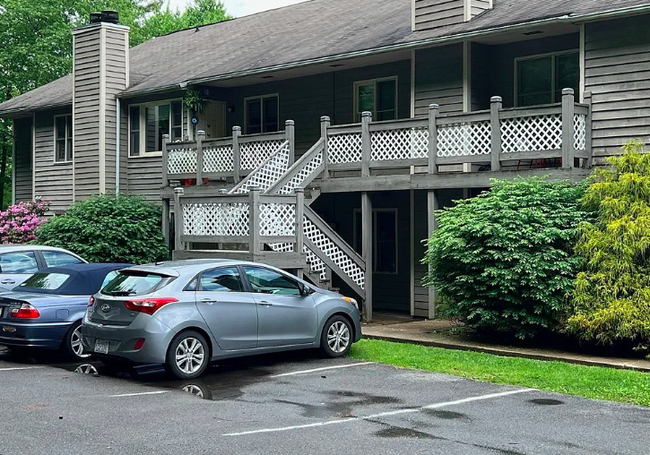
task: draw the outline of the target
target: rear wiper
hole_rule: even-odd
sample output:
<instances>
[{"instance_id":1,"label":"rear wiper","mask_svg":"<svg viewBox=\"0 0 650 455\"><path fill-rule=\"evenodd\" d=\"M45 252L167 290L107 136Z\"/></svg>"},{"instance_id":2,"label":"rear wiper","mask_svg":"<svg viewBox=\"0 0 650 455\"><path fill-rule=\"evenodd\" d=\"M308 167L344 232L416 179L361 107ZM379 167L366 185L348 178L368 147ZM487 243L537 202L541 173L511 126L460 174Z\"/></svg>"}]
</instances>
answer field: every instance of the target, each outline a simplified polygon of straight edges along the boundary
<instances>
[{"instance_id":1,"label":"rear wiper","mask_svg":"<svg viewBox=\"0 0 650 455\"><path fill-rule=\"evenodd\" d=\"M109 292L109 295L114 296L127 296L134 295L137 293L134 291L113 291Z\"/></svg>"}]
</instances>

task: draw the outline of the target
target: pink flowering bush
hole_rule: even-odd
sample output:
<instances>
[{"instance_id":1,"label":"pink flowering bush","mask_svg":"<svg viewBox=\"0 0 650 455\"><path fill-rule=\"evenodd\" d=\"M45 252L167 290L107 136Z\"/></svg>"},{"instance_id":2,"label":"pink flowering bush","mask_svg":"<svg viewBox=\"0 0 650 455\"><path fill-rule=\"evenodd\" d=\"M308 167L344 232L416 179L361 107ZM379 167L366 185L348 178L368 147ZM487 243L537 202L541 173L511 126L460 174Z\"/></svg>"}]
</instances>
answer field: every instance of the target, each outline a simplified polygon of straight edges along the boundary
<instances>
[{"instance_id":1,"label":"pink flowering bush","mask_svg":"<svg viewBox=\"0 0 650 455\"><path fill-rule=\"evenodd\" d=\"M4 211L0 211L0 243L5 244L21 244L29 242L36 239L35 230L47 220L44 217L45 213L49 210L50 202L39 200L34 201L23 202L10 206Z\"/></svg>"}]
</instances>

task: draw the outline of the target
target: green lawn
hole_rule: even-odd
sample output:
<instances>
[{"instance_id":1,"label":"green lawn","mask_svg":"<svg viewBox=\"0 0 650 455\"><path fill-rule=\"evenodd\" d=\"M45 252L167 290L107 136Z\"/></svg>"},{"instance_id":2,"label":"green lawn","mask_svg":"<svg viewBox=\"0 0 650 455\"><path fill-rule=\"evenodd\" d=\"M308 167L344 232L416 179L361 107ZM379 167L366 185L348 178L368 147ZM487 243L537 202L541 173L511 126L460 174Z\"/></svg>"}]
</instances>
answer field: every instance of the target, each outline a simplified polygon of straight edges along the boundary
<instances>
[{"instance_id":1,"label":"green lawn","mask_svg":"<svg viewBox=\"0 0 650 455\"><path fill-rule=\"evenodd\" d=\"M379 362L407 368L418 369L449 374L492 383L515 385L577 396L650 406L650 373L599 367L584 366L553 361L541 361L519 358L503 357L489 354L427 347L410 344L395 343L377 340L362 340L352 348L350 356L359 360Z\"/></svg>"}]
</instances>

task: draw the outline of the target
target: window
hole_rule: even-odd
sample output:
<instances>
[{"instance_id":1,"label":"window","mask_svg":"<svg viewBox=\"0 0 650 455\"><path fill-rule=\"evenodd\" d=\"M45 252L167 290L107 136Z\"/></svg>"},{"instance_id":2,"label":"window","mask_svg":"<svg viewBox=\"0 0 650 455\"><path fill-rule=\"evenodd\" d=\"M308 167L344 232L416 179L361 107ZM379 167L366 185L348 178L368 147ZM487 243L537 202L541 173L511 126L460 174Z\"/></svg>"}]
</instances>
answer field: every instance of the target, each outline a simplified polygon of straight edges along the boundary
<instances>
[{"instance_id":1,"label":"window","mask_svg":"<svg viewBox=\"0 0 650 455\"><path fill-rule=\"evenodd\" d=\"M223 268L207 271L201 274L200 281L200 291L221 292L242 292L243 286L237 267L230 267L228 268Z\"/></svg>"},{"instance_id":2,"label":"window","mask_svg":"<svg viewBox=\"0 0 650 455\"><path fill-rule=\"evenodd\" d=\"M578 52L568 52L516 59L516 100L517 106L528 106L561 102L563 88L572 88L578 94L579 78L579 69Z\"/></svg>"},{"instance_id":3,"label":"window","mask_svg":"<svg viewBox=\"0 0 650 455\"><path fill-rule=\"evenodd\" d=\"M277 94L245 99L245 130L246 134L253 134L279 131L279 99Z\"/></svg>"},{"instance_id":4,"label":"window","mask_svg":"<svg viewBox=\"0 0 650 455\"><path fill-rule=\"evenodd\" d=\"M0 273L10 274L33 273L38 272L38 266L34 252L24 252L8 253L0 255Z\"/></svg>"},{"instance_id":5,"label":"window","mask_svg":"<svg viewBox=\"0 0 650 455\"><path fill-rule=\"evenodd\" d=\"M171 279L157 274L136 271L130 272L126 272L121 272L102 289L100 293L107 295L123 296L142 295L153 292L163 281L167 282Z\"/></svg>"},{"instance_id":6,"label":"window","mask_svg":"<svg viewBox=\"0 0 650 455\"><path fill-rule=\"evenodd\" d=\"M69 115L65 116L54 116L55 124L55 162L69 162L73 160L72 129L72 117Z\"/></svg>"},{"instance_id":7,"label":"window","mask_svg":"<svg viewBox=\"0 0 650 455\"><path fill-rule=\"evenodd\" d=\"M138 156L145 152L158 152L162 150L162 138L164 134L170 134L170 141L179 141L183 139L183 108L181 100L163 103L138 105L130 106L129 111L129 150L130 156Z\"/></svg>"},{"instance_id":8,"label":"window","mask_svg":"<svg viewBox=\"0 0 650 455\"><path fill-rule=\"evenodd\" d=\"M244 267L247 276L252 288L255 293L291 295L301 295L299 287L296 282L279 273L269 269L258 267Z\"/></svg>"},{"instance_id":9,"label":"window","mask_svg":"<svg viewBox=\"0 0 650 455\"><path fill-rule=\"evenodd\" d=\"M71 276L67 274L57 273L36 273L27 279L27 280L18 286L22 288L26 288L48 290L55 290L60 288Z\"/></svg>"},{"instance_id":10,"label":"window","mask_svg":"<svg viewBox=\"0 0 650 455\"><path fill-rule=\"evenodd\" d=\"M372 118L377 121L388 120L393 120L397 118L397 77L388 78L357 82L355 84L355 116L357 121L361 121L361 114L365 111L372 112Z\"/></svg>"},{"instance_id":11,"label":"window","mask_svg":"<svg viewBox=\"0 0 650 455\"><path fill-rule=\"evenodd\" d=\"M373 212L373 272L378 273L397 274L398 270L397 264L398 260L397 245L397 213L397 209L375 209ZM354 248L360 255L362 252L362 218L360 209L356 209L353 225L354 235Z\"/></svg>"},{"instance_id":12,"label":"window","mask_svg":"<svg viewBox=\"0 0 650 455\"><path fill-rule=\"evenodd\" d=\"M72 264L82 263L83 261L76 257L70 254L54 251L40 251L48 267L61 266Z\"/></svg>"},{"instance_id":13,"label":"window","mask_svg":"<svg viewBox=\"0 0 650 455\"><path fill-rule=\"evenodd\" d=\"M105 277L100 288L101 289L102 289L110 282L115 278L118 276L119 272L117 271L110 271Z\"/></svg>"}]
</instances>

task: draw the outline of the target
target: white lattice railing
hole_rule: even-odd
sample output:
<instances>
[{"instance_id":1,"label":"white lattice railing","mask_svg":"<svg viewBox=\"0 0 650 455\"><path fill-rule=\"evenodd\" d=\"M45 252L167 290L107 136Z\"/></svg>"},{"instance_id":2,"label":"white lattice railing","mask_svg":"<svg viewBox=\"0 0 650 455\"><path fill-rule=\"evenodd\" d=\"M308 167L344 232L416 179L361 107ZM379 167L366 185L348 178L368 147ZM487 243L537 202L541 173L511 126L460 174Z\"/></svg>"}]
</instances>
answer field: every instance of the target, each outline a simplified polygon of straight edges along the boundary
<instances>
[{"instance_id":1,"label":"white lattice railing","mask_svg":"<svg viewBox=\"0 0 650 455\"><path fill-rule=\"evenodd\" d=\"M587 134L587 114L574 114L574 146L576 150L582 151L586 150Z\"/></svg>"},{"instance_id":2,"label":"white lattice railing","mask_svg":"<svg viewBox=\"0 0 650 455\"><path fill-rule=\"evenodd\" d=\"M321 139L308 151L279 179L274 184L270 186L266 192L268 194L292 194L296 188L300 187L304 188L310 184L313 180L322 170L323 161L324 141Z\"/></svg>"},{"instance_id":3,"label":"white lattice railing","mask_svg":"<svg viewBox=\"0 0 650 455\"><path fill-rule=\"evenodd\" d=\"M384 127L389 125L380 124L380 128L370 130L371 154L371 161L389 161L425 158L428 156L429 139L429 132L425 121L420 121L421 125L399 127L398 124L391 128ZM408 123L413 123L413 121L408 121Z\"/></svg>"},{"instance_id":4,"label":"white lattice railing","mask_svg":"<svg viewBox=\"0 0 650 455\"><path fill-rule=\"evenodd\" d=\"M452 123L442 125L438 127L437 132L438 137L437 152L437 157L458 157L467 156L486 155L490 154L491 148L491 124L489 120L483 120L483 121Z\"/></svg>"},{"instance_id":5,"label":"white lattice railing","mask_svg":"<svg viewBox=\"0 0 650 455\"><path fill-rule=\"evenodd\" d=\"M268 157L252 172L229 192L232 194L239 194L248 193L250 188L254 186L259 187L262 192L265 192L282 177L289 167L291 152L288 140L280 143L274 153Z\"/></svg>"},{"instance_id":6,"label":"white lattice railing","mask_svg":"<svg viewBox=\"0 0 650 455\"><path fill-rule=\"evenodd\" d=\"M235 202L197 202L182 204L183 226L182 232L184 236L205 237L244 237L249 235L249 228L250 224L249 215L249 203L241 201Z\"/></svg>"},{"instance_id":7,"label":"white lattice railing","mask_svg":"<svg viewBox=\"0 0 650 455\"><path fill-rule=\"evenodd\" d=\"M502 153L531 152L562 149L562 113L510 118L502 120L501 125L501 131Z\"/></svg>"},{"instance_id":8,"label":"white lattice railing","mask_svg":"<svg viewBox=\"0 0 650 455\"><path fill-rule=\"evenodd\" d=\"M167 146L167 173L170 175L175 175L192 174L196 173L197 153L196 143L169 143Z\"/></svg>"},{"instance_id":9,"label":"white lattice railing","mask_svg":"<svg viewBox=\"0 0 650 455\"><path fill-rule=\"evenodd\" d=\"M229 173L234 171L234 156L232 143L226 143L223 141L207 142L203 143L203 174Z\"/></svg>"},{"instance_id":10,"label":"white lattice railing","mask_svg":"<svg viewBox=\"0 0 650 455\"><path fill-rule=\"evenodd\" d=\"M348 132L344 130L341 132L332 128L333 133L328 133L328 158L330 163L337 164L362 162L362 136L360 130Z\"/></svg>"}]
</instances>

